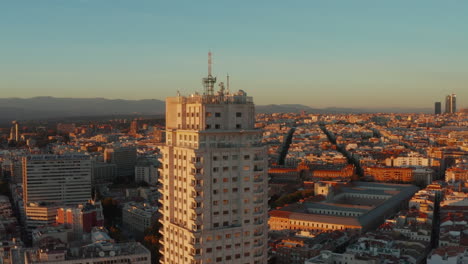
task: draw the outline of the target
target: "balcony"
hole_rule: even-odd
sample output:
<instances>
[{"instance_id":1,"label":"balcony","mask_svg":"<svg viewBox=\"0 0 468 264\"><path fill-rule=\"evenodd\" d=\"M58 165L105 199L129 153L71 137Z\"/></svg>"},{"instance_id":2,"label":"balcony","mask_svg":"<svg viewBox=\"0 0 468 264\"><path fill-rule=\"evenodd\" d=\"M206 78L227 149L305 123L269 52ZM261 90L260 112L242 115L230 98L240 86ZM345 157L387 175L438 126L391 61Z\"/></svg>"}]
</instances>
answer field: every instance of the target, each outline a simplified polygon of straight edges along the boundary
<instances>
[{"instance_id":1,"label":"balcony","mask_svg":"<svg viewBox=\"0 0 468 264\"><path fill-rule=\"evenodd\" d=\"M264 191L264 189L262 188L258 188L260 189L255 189L253 192L257 194L259 193L263 193Z\"/></svg>"},{"instance_id":2,"label":"balcony","mask_svg":"<svg viewBox=\"0 0 468 264\"><path fill-rule=\"evenodd\" d=\"M255 172L262 172L264 169L260 167L255 166L253 170Z\"/></svg>"},{"instance_id":3,"label":"balcony","mask_svg":"<svg viewBox=\"0 0 468 264\"><path fill-rule=\"evenodd\" d=\"M200 172L190 172L190 175L194 176L195 179L201 179L203 178L203 174Z\"/></svg>"},{"instance_id":4,"label":"balcony","mask_svg":"<svg viewBox=\"0 0 468 264\"><path fill-rule=\"evenodd\" d=\"M201 214L203 211L203 207L192 207L193 211L194 209L195 214Z\"/></svg>"},{"instance_id":5,"label":"balcony","mask_svg":"<svg viewBox=\"0 0 468 264\"><path fill-rule=\"evenodd\" d=\"M254 258L261 257L263 256L263 252L258 252L254 254Z\"/></svg>"},{"instance_id":6,"label":"balcony","mask_svg":"<svg viewBox=\"0 0 468 264\"><path fill-rule=\"evenodd\" d=\"M257 241L259 242L253 244L254 247L262 247L264 245L263 241L259 240L261 241Z\"/></svg>"},{"instance_id":7,"label":"balcony","mask_svg":"<svg viewBox=\"0 0 468 264\"><path fill-rule=\"evenodd\" d=\"M191 221L192 219L196 225L202 225L203 223L202 217L200 216L194 216L196 217L191 217Z\"/></svg>"},{"instance_id":8,"label":"balcony","mask_svg":"<svg viewBox=\"0 0 468 264\"><path fill-rule=\"evenodd\" d=\"M263 204L264 202L264 200L262 199L258 200L253 201L254 204Z\"/></svg>"},{"instance_id":9,"label":"balcony","mask_svg":"<svg viewBox=\"0 0 468 264\"><path fill-rule=\"evenodd\" d=\"M263 178L261 177L254 177L254 182L258 183L263 182Z\"/></svg>"},{"instance_id":10,"label":"balcony","mask_svg":"<svg viewBox=\"0 0 468 264\"><path fill-rule=\"evenodd\" d=\"M192 198L197 202L202 202L203 200L203 196L199 195L192 195Z\"/></svg>"},{"instance_id":11,"label":"balcony","mask_svg":"<svg viewBox=\"0 0 468 264\"><path fill-rule=\"evenodd\" d=\"M201 254L201 253L190 252L190 254L194 260L201 260L202 255Z\"/></svg>"},{"instance_id":12,"label":"balcony","mask_svg":"<svg viewBox=\"0 0 468 264\"><path fill-rule=\"evenodd\" d=\"M255 232L254 235L254 237L259 237L263 235L263 232Z\"/></svg>"},{"instance_id":13,"label":"balcony","mask_svg":"<svg viewBox=\"0 0 468 264\"><path fill-rule=\"evenodd\" d=\"M199 183L192 182L191 181L190 186L194 187L196 191L201 191L203 190L203 186Z\"/></svg>"},{"instance_id":14,"label":"balcony","mask_svg":"<svg viewBox=\"0 0 468 264\"><path fill-rule=\"evenodd\" d=\"M258 221L254 221L254 225L261 225L265 222L262 220L256 220Z\"/></svg>"},{"instance_id":15,"label":"balcony","mask_svg":"<svg viewBox=\"0 0 468 264\"><path fill-rule=\"evenodd\" d=\"M260 211L254 211L253 215L261 215L265 212L262 210L258 210Z\"/></svg>"},{"instance_id":16,"label":"balcony","mask_svg":"<svg viewBox=\"0 0 468 264\"><path fill-rule=\"evenodd\" d=\"M200 161L191 161L191 162L194 166L194 167L198 169L202 169L203 167L203 163Z\"/></svg>"},{"instance_id":17,"label":"balcony","mask_svg":"<svg viewBox=\"0 0 468 264\"><path fill-rule=\"evenodd\" d=\"M264 157L256 156L254 156L253 161L264 161Z\"/></svg>"}]
</instances>

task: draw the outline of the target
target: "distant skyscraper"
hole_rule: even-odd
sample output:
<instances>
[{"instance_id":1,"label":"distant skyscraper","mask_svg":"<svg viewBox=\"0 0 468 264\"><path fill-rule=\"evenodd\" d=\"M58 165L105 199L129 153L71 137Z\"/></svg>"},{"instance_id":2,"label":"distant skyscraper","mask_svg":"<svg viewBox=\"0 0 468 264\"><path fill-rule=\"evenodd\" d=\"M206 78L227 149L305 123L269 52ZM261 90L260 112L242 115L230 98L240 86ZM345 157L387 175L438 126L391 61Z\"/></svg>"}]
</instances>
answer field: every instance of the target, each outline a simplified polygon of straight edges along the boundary
<instances>
[{"instance_id":1,"label":"distant skyscraper","mask_svg":"<svg viewBox=\"0 0 468 264\"><path fill-rule=\"evenodd\" d=\"M12 127L11 127L9 140L18 142L19 140L19 123L17 121L13 121L12 123Z\"/></svg>"},{"instance_id":2,"label":"distant skyscraper","mask_svg":"<svg viewBox=\"0 0 468 264\"><path fill-rule=\"evenodd\" d=\"M104 161L108 163L112 163L116 164L117 170L117 176L130 176L134 174L134 172L137 156L137 152L136 147L130 146L124 147L118 146L106 148L104 152Z\"/></svg>"},{"instance_id":3,"label":"distant skyscraper","mask_svg":"<svg viewBox=\"0 0 468 264\"><path fill-rule=\"evenodd\" d=\"M132 121L130 127L129 134L132 136L136 136L138 132L138 119L137 121L136 119Z\"/></svg>"},{"instance_id":4,"label":"distant skyscraper","mask_svg":"<svg viewBox=\"0 0 468 264\"><path fill-rule=\"evenodd\" d=\"M441 102L435 102L435 112L433 112L437 115L438 115L442 113L441 110L442 112L441 107Z\"/></svg>"},{"instance_id":5,"label":"distant skyscraper","mask_svg":"<svg viewBox=\"0 0 468 264\"><path fill-rule=\"evenodd\" d=\"M243 90L231 94L220 82L220 90L215 93L213 87L216 81L209 68L208 77L203 79L206 92L202 95L196 93L188 97L179 96L166 98L166 143L162 150L162 167L160 177L162 198L160 210L162 214L161 222L163 226L161 232L163 235L161 264L243 263L260 264L267 263L267 230L268 191L266 149L261 145L262 131L255 128L255 111L253 101Z\"/></svg>"},{"instance_id":6,"label":"distant skyscraper","mask_svg":"<svg viewBox=\"0 0 468 264\"><path fill-rule=\"evenodd\" d=\"M445 109L445 113L456 113L456 96L455 94L451 94L446 96Z\"/></svg>"}]
</instances>

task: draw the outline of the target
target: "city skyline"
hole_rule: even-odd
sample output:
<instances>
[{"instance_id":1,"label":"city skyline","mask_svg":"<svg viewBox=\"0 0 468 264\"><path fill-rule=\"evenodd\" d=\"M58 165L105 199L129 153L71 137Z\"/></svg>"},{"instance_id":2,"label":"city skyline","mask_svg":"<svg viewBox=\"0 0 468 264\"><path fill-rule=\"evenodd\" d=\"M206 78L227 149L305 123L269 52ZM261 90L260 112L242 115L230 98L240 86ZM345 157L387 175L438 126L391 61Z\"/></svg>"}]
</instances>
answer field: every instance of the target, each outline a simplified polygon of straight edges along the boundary
<instances>
[{"instance_id":1,"label":"city skyline","mask_svg":"<svg viewBox=\"0 0 468 264\"><path fill-rule=\"evenodd\" d=\"M377 3L366 1L360 3L298 2L291 4L275 2L237 5L213 2L181 5L143 1L137 5L123 2L91 1L64 2L60 1L43 1L39 3L7 3L1 11L0 22L5 26L0 31L0 40L5 48L0 53L3 59L0 85L2 98L46 96L82 98L103 97L113 99L163 99L175 94L177 90L186 95L195 90L203 92L199 77L206 75L206 51L211 50L214 55L213 75L221 82L229 72L232 90L245 89L256 99L256 105L296 103L318 108L338 106L358 108L387 107L400 107L431 108L434 101L443 101L447 94L457 93L459 109L467 107L468 90L463 86L467 83L467 37L460 34L467 19L464 16L468 3L449 4L432 1Z\"/></svg>"}]
</instances>

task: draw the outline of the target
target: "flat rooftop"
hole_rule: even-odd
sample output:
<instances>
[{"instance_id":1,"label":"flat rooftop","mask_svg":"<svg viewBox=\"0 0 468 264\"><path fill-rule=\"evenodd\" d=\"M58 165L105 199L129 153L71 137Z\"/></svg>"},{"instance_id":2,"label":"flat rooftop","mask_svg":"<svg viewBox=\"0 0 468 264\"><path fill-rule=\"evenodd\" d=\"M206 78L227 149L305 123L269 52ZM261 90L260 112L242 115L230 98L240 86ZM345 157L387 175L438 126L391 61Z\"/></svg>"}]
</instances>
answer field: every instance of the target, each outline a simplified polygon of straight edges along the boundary
<instances>
[{"instance_id":1,"label":"flat rooftop","mask_svg":"<svg viewBox=\"0 0 468 264\"><path fill-rule=\"evenodd\" d=\"M305 201L301 203L293 204L271 212L272 216L285 217L296 220L308 220L318 222L333 224L344 224L356 226L360 226L363 228L374 225L384 217L399 211L402 202L411 198L418 190L416 186L405 184L395 184L363 182L353 182L350 186L342 187L336 190L336 193L327 199L319 202L313 201Z\"/></svg>"}]
</instances>

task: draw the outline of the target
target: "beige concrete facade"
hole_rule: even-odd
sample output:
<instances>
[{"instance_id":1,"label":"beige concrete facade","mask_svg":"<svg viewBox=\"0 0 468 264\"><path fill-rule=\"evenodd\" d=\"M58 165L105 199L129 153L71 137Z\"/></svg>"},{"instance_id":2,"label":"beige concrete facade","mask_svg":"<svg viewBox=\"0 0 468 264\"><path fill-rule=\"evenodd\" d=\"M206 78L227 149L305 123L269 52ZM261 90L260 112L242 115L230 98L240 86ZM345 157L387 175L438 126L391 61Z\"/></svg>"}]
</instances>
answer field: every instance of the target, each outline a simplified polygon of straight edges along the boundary
<instances>
[{"instance_id":1,"label":"beige concrete facade","mask_svg":"<svg viewBox=\"0 0 468 264\"><path fill-rule=\"evenodd\" d=\"M162 187L161 211L163 228L162 255L161 263L170 264L239 263L259 264L267 263L267 230L268 190L266 148L261 145L262 131L254 128L255 117L253 100L242 91L232 94L222 90L216 95L201 95L195 94L189 97L178 96L166 99L166 144L162 149L160 180Z\"/></svg>"}]
</instances>

